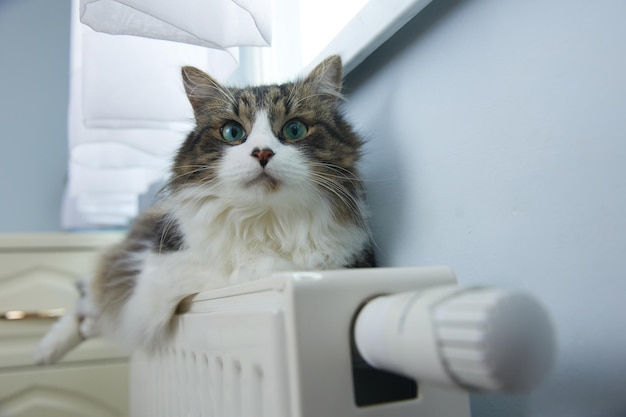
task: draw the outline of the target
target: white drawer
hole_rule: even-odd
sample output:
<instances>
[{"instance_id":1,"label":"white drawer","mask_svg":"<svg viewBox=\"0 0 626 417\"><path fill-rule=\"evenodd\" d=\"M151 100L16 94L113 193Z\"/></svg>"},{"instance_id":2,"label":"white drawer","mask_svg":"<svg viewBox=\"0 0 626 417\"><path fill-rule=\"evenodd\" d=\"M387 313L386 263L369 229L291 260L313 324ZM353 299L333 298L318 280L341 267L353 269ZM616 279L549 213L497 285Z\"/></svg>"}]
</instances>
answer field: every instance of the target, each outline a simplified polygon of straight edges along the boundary
<instances>
[{"instance_id":1,"label":"white drawer","mask_svg":"<svg viewBox=\"0 0 626 417\"><path fill-rule=\"evenodd\" d=\"M78 294L75 285L77 280L91 273L99 254L102 249L121 239L122 234L100 234L0 235L0 313L8 311L46 311L52 309L69 309L75 304ZM36 344L53 323L54 319L36 319L32 320L0 320L0 368L33 365L32 357ZM71 362L101 359L122 358L123 354L109 344L101 340L94 340L85 343L65 358L63 362Z\"/></svg>"},{"instance_id":2,"label":"white drawer","mask_svg":"<svg viewBox=\"0 0 626 417\"><path fill-rule=\"evenodd\" d=\"M57 366L18 371L0 372L0 416L7 417L120 417L128 415L128 364L111 362L77 367L69 366Z\"/></svg>"}]
</instances>

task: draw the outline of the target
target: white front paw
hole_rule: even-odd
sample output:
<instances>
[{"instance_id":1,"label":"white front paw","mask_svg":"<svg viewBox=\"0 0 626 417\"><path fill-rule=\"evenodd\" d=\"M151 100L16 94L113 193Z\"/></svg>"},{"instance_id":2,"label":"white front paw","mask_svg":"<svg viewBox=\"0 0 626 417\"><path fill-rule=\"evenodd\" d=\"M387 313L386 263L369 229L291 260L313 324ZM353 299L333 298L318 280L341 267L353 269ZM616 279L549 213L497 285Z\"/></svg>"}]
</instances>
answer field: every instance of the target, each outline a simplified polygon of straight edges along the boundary
<instances>
[{"instance_id":1,"label":"white front paw","mask_svg":"<svg viewBox=\"0 0 626 417\"><path fill-rule=\"evenodd\" d=\"M92 317L83 317L82 321L81 321L79 330L81 335L83 339L87 339L95 337L100 335L100 331L96 319Z\"/></svg>"}]
</instances>

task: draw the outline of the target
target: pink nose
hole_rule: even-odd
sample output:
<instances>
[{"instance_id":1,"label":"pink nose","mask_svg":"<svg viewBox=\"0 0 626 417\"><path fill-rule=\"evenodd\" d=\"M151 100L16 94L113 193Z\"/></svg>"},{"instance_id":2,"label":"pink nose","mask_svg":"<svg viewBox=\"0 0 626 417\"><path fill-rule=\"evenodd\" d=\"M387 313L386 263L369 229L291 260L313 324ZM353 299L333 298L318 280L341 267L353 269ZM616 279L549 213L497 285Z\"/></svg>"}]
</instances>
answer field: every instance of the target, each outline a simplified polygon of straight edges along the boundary
<instances>
[{"instance_id":1,"label":"pink nose","mask_svg":"<svg viewBox=\"0 0 626 417\"><path fill-rule=\"evenodd\" d=\"M262 167L265 168L265 167L268 163L271 157L275 155L273 151L269 148L265 148L262 150L258 148L254 148L251 154L251 156L257 159Z\"/></svg>"}]
</instances>

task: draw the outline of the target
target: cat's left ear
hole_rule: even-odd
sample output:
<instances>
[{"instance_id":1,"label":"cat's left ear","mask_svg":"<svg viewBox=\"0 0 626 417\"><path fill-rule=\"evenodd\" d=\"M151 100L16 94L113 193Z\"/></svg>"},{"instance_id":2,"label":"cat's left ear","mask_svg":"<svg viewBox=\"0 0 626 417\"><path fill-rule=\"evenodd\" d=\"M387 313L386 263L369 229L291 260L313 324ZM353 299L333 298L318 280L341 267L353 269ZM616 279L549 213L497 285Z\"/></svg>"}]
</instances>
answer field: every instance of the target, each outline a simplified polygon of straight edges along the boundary
<instances>
[{"instance_id":1,"label":"cat's left ear","mask_svg":"<svg viewBox=\"0 0 626 417\"><path fill-rule=\"evenodd\" d=\"M339 55L332 55L325 59L312 70L304 80L304 82L313 85L319 94L326 95L335 99L341 98L342 82L342 61Z\"/></svg>"},{"instance_id":2,"label":"cat's left ear","mask_svg":"<svg viewBox=\"0 0 626 417\"><path fill-rule=\"evenodd\" d=\"M184 66L181 71L185 91L194 111L196 118L201 114L207 103L214 102L218 99L224 97L225 93L225 88L217 81L209 75L197 68L190 66Z\"/></svg>"}]
</instances>

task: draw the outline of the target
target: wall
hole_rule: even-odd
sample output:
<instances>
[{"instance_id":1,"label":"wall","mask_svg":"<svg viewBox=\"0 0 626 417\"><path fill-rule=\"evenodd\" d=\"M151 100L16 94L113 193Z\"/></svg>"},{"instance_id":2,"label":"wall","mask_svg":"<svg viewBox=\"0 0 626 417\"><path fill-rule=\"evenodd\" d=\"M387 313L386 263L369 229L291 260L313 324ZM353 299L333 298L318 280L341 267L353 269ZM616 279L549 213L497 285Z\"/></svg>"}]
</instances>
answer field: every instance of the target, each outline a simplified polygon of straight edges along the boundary
<instances>
[{"instance_id":1,"label":"wall","mask_svg":"<svg viewBox=\"0 0 626 417\"><path fill-rule=\"evenodd\" d=\"M0 232L56 231L60 229L60 207L66 171L67 149L66 121L68 93L70 16L70 0L0 0L0 124L2 128L0 135Z\"/></svg>"},{"instance_id":2,"label":"wall","mask_svg":"<svg viewBox=\"0 0 626 417\"><path fill-rule=\"evenodd\" d=\"M548 306L556 325L559 354L555 369L537 390L525 396L473 395L472 402L473 417L562 416L626 416L626 312L624 300L626 292L626 38L625 1L542 0L436 0L347 78L350 117L370 139L363 165L373 211L373 225L382 264L394 266L444 264L454 267L462 284L482 283L531 290Z\"/></svg>"}]
</instances>

